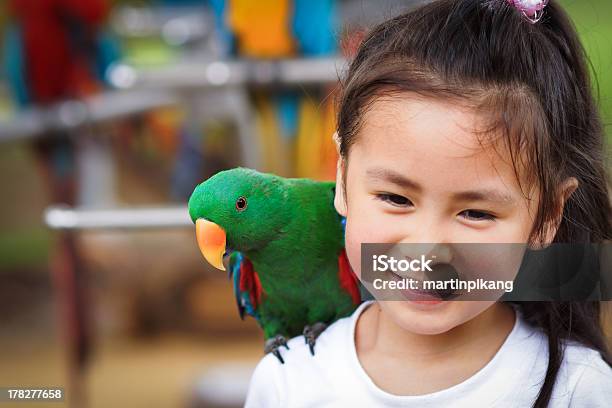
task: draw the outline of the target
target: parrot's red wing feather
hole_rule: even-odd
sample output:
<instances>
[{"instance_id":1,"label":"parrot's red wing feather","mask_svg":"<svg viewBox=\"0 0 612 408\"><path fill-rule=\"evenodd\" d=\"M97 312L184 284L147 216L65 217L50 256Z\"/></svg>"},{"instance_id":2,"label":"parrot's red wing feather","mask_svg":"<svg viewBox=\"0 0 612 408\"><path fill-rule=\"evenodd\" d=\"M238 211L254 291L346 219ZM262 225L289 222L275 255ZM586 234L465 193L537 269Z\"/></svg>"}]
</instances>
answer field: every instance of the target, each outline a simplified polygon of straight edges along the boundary
<instances>
[{"instance_id":1,"label":"parrot's red wing feather","mask_svg":"<svg viewBox=\"0 0 612 408\"><path fill-rule=\"evenodd\" d=\"M240 266L240 280L239 285L240 291L249 293L250 300L255 310L259 304L260 304L263 292L263 290L257 273L256 273L250 260L244 258Z\"/></svg>"},{"instance_id":2,"label":"parrot's red wing feather","mask_svg":"<svg viewBox=\"0 0 612 408\"><path fill-rule=\"evenodd\" d=\"M342 288L350 295L352 299L354 304L359 304L361 301L361 297L358 285L357 278L352 269L348 260L345 249L343 249L338 257L338 266L339 281Z\"/></svg>"}]
</instances>

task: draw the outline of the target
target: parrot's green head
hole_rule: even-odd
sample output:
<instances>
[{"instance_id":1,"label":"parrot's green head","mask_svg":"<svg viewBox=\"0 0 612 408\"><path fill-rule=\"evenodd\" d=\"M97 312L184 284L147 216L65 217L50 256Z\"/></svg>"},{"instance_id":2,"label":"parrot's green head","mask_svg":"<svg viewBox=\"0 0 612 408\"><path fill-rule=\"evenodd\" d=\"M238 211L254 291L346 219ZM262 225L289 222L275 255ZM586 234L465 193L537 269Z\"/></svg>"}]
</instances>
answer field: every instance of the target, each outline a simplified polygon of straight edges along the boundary
<instances>
[{"instance_id":1,"label":"parrot's green head","mask_svg":"<svg viewBox=\"0 0 612 408\"><path fill-rule=\"evenodd\" d=\"M197 186L191 196L188 204L190 217L196 225L196 233L198 244L203 255L208 262L219 269L224 270L223 257L228 250L236 250L245 252L263 247L277 236L284 226L288 224L291 216L286 205L288 192L284 179L271 174L267 174L244 168L236 168L218 173Z\"/></svg>"}]
</instances>

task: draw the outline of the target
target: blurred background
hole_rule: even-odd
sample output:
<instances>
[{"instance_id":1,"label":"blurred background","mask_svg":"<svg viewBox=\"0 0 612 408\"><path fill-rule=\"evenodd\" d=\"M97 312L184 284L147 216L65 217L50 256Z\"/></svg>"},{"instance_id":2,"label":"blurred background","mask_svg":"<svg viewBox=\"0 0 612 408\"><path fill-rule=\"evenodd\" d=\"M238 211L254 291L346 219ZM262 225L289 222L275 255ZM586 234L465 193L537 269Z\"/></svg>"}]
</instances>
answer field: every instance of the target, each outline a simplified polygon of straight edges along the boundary
<instances>
[{"instance_id":1,"label":"blurred background","mask_svg":"<svg viewBox=\"0 0 612 408\"><path fill-rule=\"evenodd\" d=\"M336 83L368 28L420 2L405 0L7 0L0 2L0 274L0 386L64 386L69 394L64 403L35 406L108 407L241 407L251 373L263 353L263 338L252 319L240 320L226 275L210 267L200 256L185 205L194 185L220 170L241 165L286 176L333 180L336 158L332 140ZM602 114L607 125L612 117L612 2L605 0L560 0L574 20L592 62Z\"/></svg>"}]
</instances>

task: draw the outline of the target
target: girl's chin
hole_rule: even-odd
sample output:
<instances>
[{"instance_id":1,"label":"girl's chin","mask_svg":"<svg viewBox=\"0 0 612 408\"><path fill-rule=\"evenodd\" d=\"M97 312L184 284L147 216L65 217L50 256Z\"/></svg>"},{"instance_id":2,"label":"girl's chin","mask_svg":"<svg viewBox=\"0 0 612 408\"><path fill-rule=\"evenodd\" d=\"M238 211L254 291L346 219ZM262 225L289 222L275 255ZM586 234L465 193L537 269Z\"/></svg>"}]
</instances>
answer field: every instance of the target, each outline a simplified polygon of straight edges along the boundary
<instances>
[{"instance_id":1,"label":"girl's chin","mask_svg":"<svg viewBox=\"0 0 612 408\"><path fill-rule=\"evenodd\" d=\"M384 305L381 305L396 324L402 328L415 334L430 335L434 335L444 333L450 330L460 324L460 318L457 314L457 310L453 306L458 302L448 301L386 301Z\"/></svg>"}]
</instances>

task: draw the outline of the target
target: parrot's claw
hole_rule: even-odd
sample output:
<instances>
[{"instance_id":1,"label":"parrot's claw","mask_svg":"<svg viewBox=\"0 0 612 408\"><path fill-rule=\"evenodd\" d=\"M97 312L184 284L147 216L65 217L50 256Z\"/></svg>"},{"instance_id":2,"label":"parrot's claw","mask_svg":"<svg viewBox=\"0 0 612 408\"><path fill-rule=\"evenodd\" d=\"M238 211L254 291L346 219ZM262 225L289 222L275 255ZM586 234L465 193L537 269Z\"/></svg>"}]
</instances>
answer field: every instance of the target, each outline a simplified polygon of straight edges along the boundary
<instances>
[{"instance_id":1,"label":"parrot's claw","mask_svg":"<svg viewBox=\"0 0 612 408\"><path fill-rule=\"evenodd\" d=\"M304 327L303 334L305 339L305 343L308 344L311 353L314 357L314 348L316 340L321 333L327 328L326 323L318 322L312 325L308 325Z\"/></svg>"},{"instance_id":2,"label":"parrot's claw","mask_svg":"<svg viewBox=\"0 0 612 408\"><path fill-rule=\"evenodd\" d=\"M281 364L284 364L284 360L281 355L279 348L283 345L289 351L289 347L287 341L285 337L281 335L277 335L267 340L266 339L264 350L265 354L272 352L273 355L277 357Z\"/></svg>"}]
</instances>

